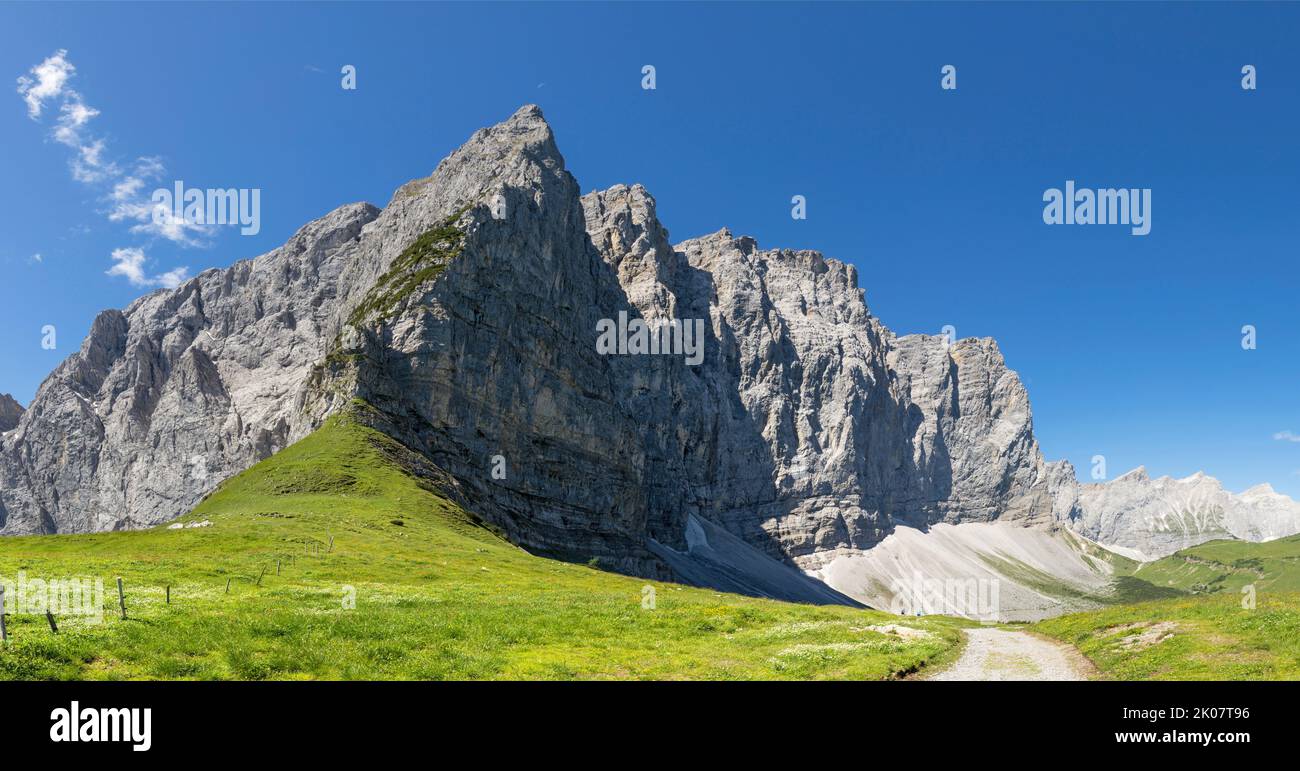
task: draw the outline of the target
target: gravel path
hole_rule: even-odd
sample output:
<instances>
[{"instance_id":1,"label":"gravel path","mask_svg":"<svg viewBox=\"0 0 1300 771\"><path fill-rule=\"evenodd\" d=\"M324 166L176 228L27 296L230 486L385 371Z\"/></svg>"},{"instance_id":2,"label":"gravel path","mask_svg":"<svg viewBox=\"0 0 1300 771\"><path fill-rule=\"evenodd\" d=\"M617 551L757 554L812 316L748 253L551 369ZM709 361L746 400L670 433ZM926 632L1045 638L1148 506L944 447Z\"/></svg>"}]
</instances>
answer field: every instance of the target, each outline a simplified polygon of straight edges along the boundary
<instances>
[{"instance_id":1,"label":"gravel path","mask_svg":"<svg viewBox=\"0 0 1300 771\"><path fill-rule=\"evenodd\" d=\"M967 637L967 645L961 656L951 667L925 679L934 680L978 681L983 680L1041 680L1052 681L1087 680L1091 666L1079 652L1070 646L1049 640L1021 631L992 628L974 628L963 631Z\"/></svg>"}]
</instances>

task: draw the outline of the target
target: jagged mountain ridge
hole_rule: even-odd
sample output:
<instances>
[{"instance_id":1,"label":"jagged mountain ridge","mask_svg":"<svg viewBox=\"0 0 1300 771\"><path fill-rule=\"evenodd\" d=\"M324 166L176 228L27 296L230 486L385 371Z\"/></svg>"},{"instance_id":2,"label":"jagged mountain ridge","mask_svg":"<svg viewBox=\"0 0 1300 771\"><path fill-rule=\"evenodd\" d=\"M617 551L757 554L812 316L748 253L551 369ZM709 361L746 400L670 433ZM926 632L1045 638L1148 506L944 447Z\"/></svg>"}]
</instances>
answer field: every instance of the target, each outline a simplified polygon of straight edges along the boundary
<instances>
[{"instance_id":1,"label":"jagged mountain ridge","mask_svg":"<svg viewBox=\"0 0 1300 771\"><path fill-rule=\"evenodd\" d=\"M220 481L311 431L329 415L359 399L375 407L384 430L424 453L455 480L455 494L523 546L569 558L595 558L624 572L717 581L736 566L717 564L724 533L774 561L810 569L877 544L897 525L1001 521L1051 526L1078 522L1081 494L1068 463L1045 464L1034 436L1027 394L992 341L893 335L868 312L854 268L811 251L767 250L726 230L672 246L648 192L636 185L581 195L538 108L527 105L502 124L479 131L426 178L402 187L383 211L362 203L345 206L302 228L284 247L99 315L82 348L49 376L16 428L0 439L0 533L80 532L152 525L185 512ZM691 367L679 356L604 356L595 350L596 324L620 315L705 320L704 361ZM692 518L725 531L704 540L688 538ZM750 590L780 595L781 588L760 581Z\"/></svg>"},{"instance_id":2,"label":"jagged mountain ridge","mask_svg":"<svg viewBox=\"0 0 1300 771\"><path fill-rule=\"evenodd\" d=\"M1227 491L1218 480L1201 472L1178 480L1165 475L1153 480L1142 466L1106 483L1082 485L1075 527L1079 532L1133 558L1150 561L1215 538L1232 538L1251 541L1267 541L1300 532L1300 505L1287 496L1277 493L1267 484L1258 485L1238 494Z\"/></svg>"},{"instance_id":3,"label":"jagged mountain ridge","mask_svg":"<svg viewBox=\"0 0 1300 771\"><path fill-rule=\"evenodd\" d=\"M15 428L0 438L0 533L90 532L151 525L184 513L221 481L265 457L308 430L293 410L294 390L323 351L331 321L329 312L342 282L340 246L352 241L378 210L364 203L344 207L302 228L282 248L223 270L208 270L173 290L153 292L134 301L125 311L110 310L99 313L80 349L49 374Z\"/></svg>"}]
</instances>

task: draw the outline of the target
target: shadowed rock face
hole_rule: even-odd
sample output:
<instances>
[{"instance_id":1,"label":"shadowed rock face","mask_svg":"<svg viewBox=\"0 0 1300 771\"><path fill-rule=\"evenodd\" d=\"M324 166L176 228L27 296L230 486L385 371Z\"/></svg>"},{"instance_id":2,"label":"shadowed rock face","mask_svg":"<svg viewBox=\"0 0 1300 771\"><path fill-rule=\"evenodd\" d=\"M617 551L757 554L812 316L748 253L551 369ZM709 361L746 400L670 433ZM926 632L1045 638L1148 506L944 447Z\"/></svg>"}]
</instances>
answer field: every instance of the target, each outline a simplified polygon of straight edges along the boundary
<instances>
[{"instance_id":1,"label":"shadowed rock face","mask_svg":"<svg viewBox=\"0 0 1300 771\"><path fill-rule=\"evenodd\" d=\"M527 105L502 124L477 132L428 177L403 186L382 211L366 204L347 205L304 227L284 247L99 315L81 349L53 372L14 429L0 437L0 533L77 532L147 526L182 514L221 481L309 432L334 411L364 402L374 423L427 456L455 481L448 492L529 549L634 573L751 588L758 593L821 600L754 567L759 558L809 569L879 542L899 523L915 526L1000 519L1035 525L1076 517L1079 490L1068 464L1045 464L1033 435L1028 396L992 341L894 335L869 313L854 268L810 251L768 250L726 231L672 245L644 188L621 186L582 196L539 109ZM704 350L696 365L683 355L607 355L596 348L601 323L620 318L700 323ZM710 533L693 546L688 532Z\"/></svg>"},{"instance_id":2,"label":"shadowed rock face","mask_svg":"<svg viewBox=\"0 0 1300 771\"><path fill-rule=\"evenodd\" d=\"M583 197L588 233L639 313L646 318L704 318L709 334L705 361L698 367L680 367L676 360L643 363L641 376L654 385L646 400L668 396L676 409L652 413L673 417L664 440L681 437L672 454L685 459L679 508L717 523L774 555L812 569L843 551L870 548L901 522L923 527L932 523L1008 518L1047 523L1070 514L1068 494L1057 509L1056 487L1073 483L1070 469L1045 465L1033 436L1027 396L992 340L965 340L948 347L940 337L895 337L868 312L854 268L811 251L763 250L751 239L724 231L671 246L649 194L639 186L619 186Z\"/></svg>"},{"instance_id":3,"label":"shadowed rock face","mask_svg":"<svg viewBox=\"0 0 1300 771\"><path fill-rule=\"evenodd\" d=\"M0 433L8 431L16 426L24 410L22 406L9 394L0 394Z\"/></svg>"}]
</instances>

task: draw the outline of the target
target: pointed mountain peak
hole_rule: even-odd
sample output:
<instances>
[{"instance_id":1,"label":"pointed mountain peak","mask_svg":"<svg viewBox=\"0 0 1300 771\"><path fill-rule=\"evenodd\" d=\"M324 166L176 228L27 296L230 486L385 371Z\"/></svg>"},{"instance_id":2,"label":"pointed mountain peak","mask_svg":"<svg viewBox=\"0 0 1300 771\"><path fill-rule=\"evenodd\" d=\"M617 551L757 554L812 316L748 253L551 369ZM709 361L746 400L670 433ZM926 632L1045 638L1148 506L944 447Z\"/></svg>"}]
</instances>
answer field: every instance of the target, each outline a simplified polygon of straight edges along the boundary
<instances>
[{"instance_id":1,"label":"pointed mountain peak","mask_svg":"<svg viewBox=\"0 0 1300 771\"><path fill-rule=\"evenodd\" d=\"M1148 472L1144 465L1142 465L1125 473L1118 477L1113 481L1118 482L1122 480L1129 482L1144 482L1150 480Z\"/></svg>"},{"instance_id":2,"label":"pointed mountain peak","mask_svg":"<svg viewBox=\"0 0 1300 771\"><path fill-rule=\"evenodd\" d=\"M539 107L532 104L523 106L505 120L495 125L476 131L458 153L477 148L508 152L525 149L542 150L541 155L552 155L562 169L563 161L554 145L554 136Z\"/></svg>"},{"instance_id":3,"label":"pointed mountain peak","mask_svg":"<svg viewBox=\"0 0 1300 771\"><path fill-rule=\"evenodd\" d=\"M535 104L525 104L518 109L513 115L501 124L539 124L548 128L541 108Z\"/></svg>"},{"instance_id":4,"label":"pointed mountain peak","mask_svg":"<svg viewBox=\"0 0 1300 771\"><path fill-rule=\"evenodd\" d=\"M565 170L565 162L556 145L553 132L538 106L530 104L523 106L503 122L478 130L460 147L443 160L430 176L404 184L393 196L393 202L422 195L427 191L437 189L448 202L471 203L507 187L530 188L550 188L567 198L571 188L576 199L576 183Z\"/></svg>"},{"instance_id":5,"label":"pointed mountain peak","mask_svg":"<svg viewBox=\"0 0 1300 771\"><path fill-rule=\"evenodd\" d=\"M17 424L22 416L24 409L20 403L9 394L0 394L0 433L8 431L14 428Z\"/></svg>"},{"instance_id":6,"label":"pointed mountain peak","mask_svg":"<svg viewBox=\"0 0 1300 771\"><path fill-rule=\"evenodd\" d=\"M606 190L590 192L582 198L587 230L593 242L606 260L617 267L626 256L648 257L658 260L666 260L672 252L667 231L657 219L655 200L641 184L630 185L618 184Z\"/></svg>"},{"instance_id":7,"label":"pointed mountain peak","mask_svg":"<svg viewBox=\"0 0 1300 771\"><path fill-rule=\"evenodd\" d=\"M1244 491L1241 495L1243 497L1269 497L1273 496L1282 497L1269 483L1260 483Z\"/></svg>"},{"instance_id":8,"label":"pointed mountain peak","mask_svg":"<svg viewBox=\"0 0 1300 771\"><path fill-rule=\"evenodd\" d=\"M687 251L695 246L717 251L733 248L744 254L751 254L759 249L756 240L749 236L737 236L727 227L723 227L718 231L686 240L676 245L679 250Z\"/></svg>"}]
</instances>

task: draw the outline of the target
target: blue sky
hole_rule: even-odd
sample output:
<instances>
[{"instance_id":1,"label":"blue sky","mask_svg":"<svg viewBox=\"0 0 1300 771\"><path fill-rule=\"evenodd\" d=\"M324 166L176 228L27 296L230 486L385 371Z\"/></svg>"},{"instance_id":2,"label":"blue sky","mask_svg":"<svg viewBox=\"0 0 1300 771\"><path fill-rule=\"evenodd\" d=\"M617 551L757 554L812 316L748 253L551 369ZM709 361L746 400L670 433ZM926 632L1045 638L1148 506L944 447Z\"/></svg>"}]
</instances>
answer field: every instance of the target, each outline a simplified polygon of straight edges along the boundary
<instances>
[{"instance_id":1,"label":"blue sky","mask_svg":"<svg viewBox=\"0 0 1300 771\"><path fill-rule=\"evenodd\" d=\"M676 241L728 227L770 246L813 248L856 265L872 311L895 331L993 336L1030 391L1038 435L1048 458L1069 458L1085 477L1093 455L1104 454L1111 477L1142 463L1154 474L1181 476L1203 469L1238 490L1262 481L1300 498L1300 444L1274 435L1300 431L1295 385L1300 371L1299 251L1300 6L1280 4L1002 5L316 5L0 5L0 73L11 85L0 107L0 388L27 403L46 374L78 346L97 310L123 306L150 288L132 284L130 269L107 275L115 260L135 256L138 282L160 282L183 266L191 275L275 248L305 222L349 201L386 202L394 188L426 173L473 132L529 102L541 104L584 191L640 181L657 197L661 217ZM261 233L249 237L225 227L189 246L111 218L112 186L141 171L140 158L155 160L161 185L261 188ZM1152 188L1152 233L1136 238L1124 227L1046 226L1042 192L1069 179L1082 186ZM73 143L57 141L58 97L33 118L16 80L62 49L76 72L63 84L85 108ZM98 140L104 143L95 160L105 180L78 182L69 159ZM940 90L940 67L957 66L958 90ZM1257 66L1258 90L1242 90L1240 69ZM808 219L789 217L794 194L807 196ZM341 89L341 66L357 67L357 90ZM1242 350L1241 327L1257 327L1258 349ZM640 88L644 64L657 67L657 90ZM58 348L41 349L41 327L56 326Z\"/></svg>"}]
</instances>

